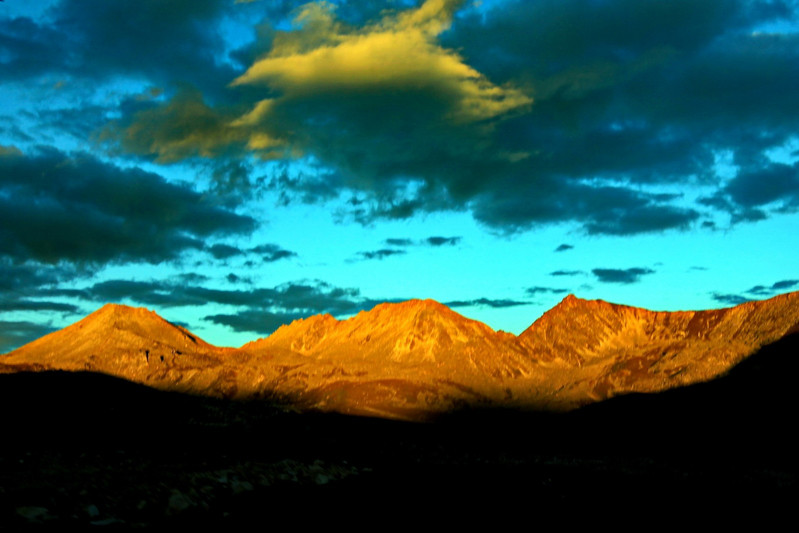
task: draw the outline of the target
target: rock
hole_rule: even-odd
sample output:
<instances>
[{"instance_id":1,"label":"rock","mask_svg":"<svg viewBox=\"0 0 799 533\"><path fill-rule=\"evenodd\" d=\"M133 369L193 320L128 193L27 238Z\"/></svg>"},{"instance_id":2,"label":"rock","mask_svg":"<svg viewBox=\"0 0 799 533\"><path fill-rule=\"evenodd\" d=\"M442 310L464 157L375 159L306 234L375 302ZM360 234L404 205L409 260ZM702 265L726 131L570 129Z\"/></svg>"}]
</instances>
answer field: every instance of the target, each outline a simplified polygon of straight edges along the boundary
<instances>
[{"instance_id":1,"label":"rock","mask_svg":"<svg viewBox=\"0 0 799 533\"><path fill-rule=\"evenodd\" d=\"M190 508L196 506L194 501L186 495L177 489L172 489L167 508L167 515L174 515L185 511Z\"/></svg>"},{"instance_id":2,"label":"rock","mask_svg":"<svg viewBox=\"0 0 799 533\"><path fill-rule=\"evenodd\" d=\"M49 510L45 507L33 506L24 506L16 509L17 514L32 523L39 523L52 518L49 514Z\"/></svg>"}]
</instances>

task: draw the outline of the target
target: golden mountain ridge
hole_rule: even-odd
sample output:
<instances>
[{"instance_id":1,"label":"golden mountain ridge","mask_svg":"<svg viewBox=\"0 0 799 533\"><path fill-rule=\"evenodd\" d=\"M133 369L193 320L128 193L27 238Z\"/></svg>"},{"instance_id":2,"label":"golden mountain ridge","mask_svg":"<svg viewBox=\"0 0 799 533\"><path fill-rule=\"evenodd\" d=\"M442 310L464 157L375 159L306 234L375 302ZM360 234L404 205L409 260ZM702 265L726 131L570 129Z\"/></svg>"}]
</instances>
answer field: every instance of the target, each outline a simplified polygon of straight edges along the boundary
<instances>
[{"instance_id":1,"label":"golden mountain ridge","mask_svg":"<svg viewBox=\"0 0 799 533\"><path fill-rule=\"evenodd\" d=\"M400 303L384 303L341 322L329 315L317 315L284 325L268 337L251 342L237 349L215 347L145 309L109 304L76 323L0 357L0 372L56 370L101 372L161 389L237 399L274 399L294 408L417 420L463 408L503 407L526 409L566 410L628 392L655 392L710 379L723 374L763 346L799 330L799 291L725 309L702 311L659 312L595 300L582 300L570 294L517 337L467 318L433 300L412 300Z\"/></svg>"}]
</instances>

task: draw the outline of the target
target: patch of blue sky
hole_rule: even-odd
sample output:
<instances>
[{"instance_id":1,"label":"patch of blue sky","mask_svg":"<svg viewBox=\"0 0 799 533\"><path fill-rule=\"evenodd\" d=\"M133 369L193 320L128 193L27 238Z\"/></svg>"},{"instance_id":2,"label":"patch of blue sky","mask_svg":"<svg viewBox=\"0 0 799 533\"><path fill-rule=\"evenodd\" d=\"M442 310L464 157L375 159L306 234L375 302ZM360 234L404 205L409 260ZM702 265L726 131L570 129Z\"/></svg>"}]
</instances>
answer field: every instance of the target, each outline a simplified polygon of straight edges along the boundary
<instances>
[{"instance_id":1,"label":"patch of blue sky","mask_svg":"<svg viewBox=\"0 0 799 533\"><path fill-rule=\"evenodd\" d=\"M771 162L792 165L799 161L799 137L793 136L781 145L765 151L764 154Z\"/></svg>"},{"instance_id":2,"label":"patch of blue sky","mask_svg":"<svg viewBox=\"0 0 799 533\"><path fill-rule=\"evenodd\" d=\"M48 14L52 6L56 5L59 0L48 0L24 1L11 0L0 3L0 18L10 18L27 17L41 21L49 19Z\"/></svg>"}]
</instances>

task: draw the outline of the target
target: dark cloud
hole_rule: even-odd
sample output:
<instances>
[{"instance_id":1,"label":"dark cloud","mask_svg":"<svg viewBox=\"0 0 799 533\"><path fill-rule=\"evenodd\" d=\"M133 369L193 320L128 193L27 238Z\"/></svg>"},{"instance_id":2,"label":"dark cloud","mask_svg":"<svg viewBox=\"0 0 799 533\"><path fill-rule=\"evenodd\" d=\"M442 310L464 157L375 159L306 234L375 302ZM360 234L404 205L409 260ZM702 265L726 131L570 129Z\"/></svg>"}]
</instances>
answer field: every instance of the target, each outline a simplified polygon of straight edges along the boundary
<instances>
[{"instance_id":1,"label":"dark cloud","mask_svg":"<svg viewBox=\"0 0 799 533\"><path fill-rule=\"evenodd\" d=\"M452 246L457 245L460 241L462 237L451 237L431 236L426 239L427 244L437 247L442 246Z\"/></svg>"},{"instance_id":2,"label":"dark cloud","mask_svg":"<svg viewBox=\"0 0 799 533\"><path fill-rule=\"evenodd\" d=\"M425 246L437 248L447 246L455 246L461 241L462 237L458 236L449 237L437 236L431 236L426 238L417 240L406 238L389 238L384 241L386 245L394 247L395 248L384 248L379 250L358 252L359 256L366 260L380 260L397 255L403 255L407 253L406 248L414 246Z\"/></svg>"},{"instance_id":3,"label":"dark cloud","mask_svg":"<svg viewBox=\"0 0 799 533\"><path fill-rule=\"evenodd\" d=\"M453 110L454 96L429 86L423 90L401 87L389 94L383 88L337 93L335 101L319 86L299 97L276 102L275 114L300 135L288 139L282 131L269 130L277 138L299 144L337 172L340 188L358 188L384 200L360 206L360 219L401 218L419 212L468 205L478 221L509 232L547 223L575 222L592 234L624 235L690 228L699 222L708 204L694 204L677 195L649 191L648 186L670 185L682 188L715 183L714 156L724 150L763 152L786 141L793 133L799 105L784 89L797 84L797 37L757 31L761 24L795 18L793 4L770 4L728 0L659 2L623 0L588 4L575 0L507 3L492 9L462 12L442 39L444 44L463 53L470 65L494 83L523 88L535 99L530 107L494 116L490 129L448 122L440 113ZM727 195L746 195L747 188L731 184ZM403 185L414 184L420 192L409 195ZM739 220L754 220L759 212L753 211ZM777 191L792 190L792 180ZM762 161L752 171L766 169Z\"/></svg>"},{"instance_id":4,"label":"dark cloud","mask_svg":"<svg viewBox=\"0 0 799 533\"><path fill-rule=\"evenodd\" d=\"M630 284L638 282L642 276L654 273L654 270L647 268L634 267L626 269L614 269L598 268L592 269L592 272L600 282L607 283L613 283Z\"/></svg>"},{"instance_id":5,"label":"dark cloud","mask_svg":"<svg viewBox=\"0 0 799 533\"><path fill-rule=\"evenodd\" d=\"M99 302L112 302L131 301L139 304L162 307L197 306L208 304L217 304L262 309L278 309L299 310L313 314L320 312L327 312L333 314L347 314L359 311L366 305L373 305L379 302L362 298L357 289L336 287L320 281L286 283L273 288L255 288L248 290L217 289L185 284L181 279L160 281L109 280L97 283L82 290L81 295L86 299Z\"/></svg>"},{"instance_id":6,"label":"dark cloud","mask_svg":"<svg viewBox=\"0 0 799 533\"><path fill-rule=\"evenodd\" d=\"M491 299L483 297L481 298L470 300L461 300L445 302L443 304L451 308L464 307L480 307L503 308L530 305L530 302L507 299Z\"/></svg>"},{"instance_id":7,"label":"dark cloud","mask_svg":"<svg viewBox=\"0 0 799 533\"><path fill-rule=\"evenodd\" d=\"M390 246L404 247L411 246L415 243L412 239L404 238L390 238L385 240L385 243Z\"/></svg>"},{"instance_id":8,"label":"dark cloud","mask_svg":"<svg viewBox=\"0 0 799 533\"><path fill-rule=\"evenodd\" d=\"M448 237L438 236L431 236L420 240L415 240L407 238L390 238L385 240L385 243L390 246L403 247L416 246L416 245L436 247L447 246L456 246L463 238L459 236Z\"/></svg>"},{"instance_id":9,"label":"dark cloud","mask_svg":"<svg viewBox=\"0 0 799 533\"><path fill-rule=\"evenodd\" d=\"M35 290L43 286L52 286L57 284L62 280L74 278L77 273L74 267L67 265L44 265L33 262L18 262L9 257L0 256L0 293L6 296L12 295L29 296Z\"/></svg>"},{"instance_id":10,"label":"dark cloud","mask_svg":"<svg viewBox=\"0 0 799 533\"><path fill-rule=\"evenodd\" d=\"M186 186L168 183L159 175L137 169L120 168L85 154L66 155L51 148L29 156L0 156L0 251L19 261L33 259L47 263L66 261L85 263L117 261L141 261L158 262L176 258L187 249L202 249L205 238L251 232L256 226L254 219L214 205L201 195Z\"/></svg>"},{"instance_id":11,"label":"dark cloud","mask_svg":"<svg viewBox=\"0 0 799 533\"><path fill-rule=\"evenodd\" d=\"M57 29L39 24L29 18L0 18L0 47L4 52L3 64L4 74L8 80L16 78L23 79L28 77L46 74L66 66L68 59L68 52L65 47L56 45L60 41L64 41L64 34Z\"/></svg>"},{"instance_id":12,"label":"dark cloud","mask_svg":"<svg viewBox=\"0 0 799 533\"><path fill-rule=\"evenodd\" d=\"M0 353L6 353L43 336L56 330L56 328L38 323L34 323L26 321L6 321L0 320Z\"/></svg>"},{"instance_id":13,"label":"dark cloud","mask_svg":"<svg viewBox=\"0 0 799 533\"><path fill-rule=\"evenodd\" d=\"M557 270L550 273L550 276L559 277L570 277L577 276L585 274L585 272L581 270Z\"/></svg>"},{"instance_id":14,"label":"dark cloud","mask_svg":"<svg viewBox=\"0 0 799 533\"><path fill-rule=\"evenodd\" d=\"M52 312L66 314L75 314L82 310L76 305L55 300L53 298L82 296L82 292L55 288L64 281L71 280L82 273L68 265L50 265L31 262L17 262L8 257L0 257L0 312L34 311L47 313ZM21 330L17 333L0 334L0 350L9 349L12 344L19 345L12 339L17 337L25 342L34 339L28 337L28 333L41 331L41 329L34 328ZM7 341L11 344L3 345Z\"/></svg>"},{"instance_id":15,"label":"dark cloud","mask_svg":"<svg viewBox=\"0 0 799 533\"><path fill-rule=\"evenodd\" d=\"M249 252L259 255L265 262L274 262L283 259L297 256L296 252L286 250L275 244L263 244L250 249Z\"/></svg>"},{"instance_id":16,"label":"dark cloud","mask_svg":"<svg viewBox=\"0 0 799 533\"><path fill-rule=\"evenodd\" d=\"M218 314L205 316L203 320L226 326L237 332L251 332L263 335L268 335L272 333L282 325L291 323L292 321L309 316L301 312L275 312L258 309L251 309L238 312L234 314Z\"/></svg>"},{"instance_id":17,"label":"dark cloud","mask_svg":"<svg viewBox=\"0 0 799 533\"><path fill-rule=\"evenodd\" d=\"M79 307L75 305L65 303L49 301L18 300L14 301L4 301L0 300L0 312L15 311L51 311L73 313L79 311Z\"/></svg>"},{"instance_id":18,"label":"dark cloud","mask_svg":"<svg viewBox=\"0 0 799 533\"><path fill-rule=\"evenodd\" d=\"M566 243L559 245L555 250L555 252L561 252L573 249L574 247L573 245L565 244Z\"/></svg>"},{"instance_id":19,"label":"dark cloud","mask_svg":"<svg viewBox=\"0 0 799 533\"><path fill-rule=\"evenodd\" d=\"M46 17L35 21L28 18L0 19L0 46L4 51L4 75L10 80L44 76L67 76L79 80L106 81L115 76L142 79L161 86L179 83L189 83L216 97L225 96L224 87L235 74L235 69L224 61L225 46L219 26L222 21L223 9L230 4L223 0L178 0L167 2L156 0L122 0L111 2L100 0L61 0L51 9Z\"/></svg>"},{"instance_id":20,"label":"dark cloud","mask_svg":"<svg viewBox=\"0 0 799 533\"><path fill-rule=\"evenodd\" d=\"M533 296L540 294L562 294L570 291L567 289L536 286L525 289L525 291L528 295Z\"/></svg>"},{"instance_id":21,"label":"dark cloud","mask_svg":"<svg viewBox=\"0 0 799 533\"><path fill-rule=\"evenodd\" d=\"M230 124L234 116L214 110L209 104L205 95L195 88L182 87L168 103L161 105L156 103L135 110L121 119L110 123L100 135L101 140L118 139L121 148L130 153L148 157L164 164L200 157L220 159L230 155L236 156L241 155L247 139L243 132Z\"/></svg>"},{"instance_id":22,"label":"dark cloud","mask_svg":"<svg viewBox=\"0 0 799 533\"><path fill-rule=\"evenodd\" d=\"M767 208L774 212L794 212L799 210L799 163L792 164L772 163L762 158L756 158L755 162L745 162L734 178L727 183L725 187L712 196L701 199L704 204L728 211L733 215L733 220L748 221L762 220L767 217Z\"/></svg>"},{"instance_id":23,"label":"dark cloud","mask_svg":"<svg viewBox=\"0 0 799 533\"><path fill-rule=\"evenodd\" d=\"M334 287L324 282L284 284L274 289L261 289L253 291L262 295L252 306L233 313L207 315L204 319L217 324L225 325L238 332L252 332L264 335L270 334L281 325L289 323L293 320L319 314L347 315L356 313L361 310L370 309L381 302L361 297L357 289L346 289Z\"/></svg>"},{"instance_id":24,"label":"dark cloud","mask_svg":"<svg viewBox=\"0 0 799 533\"><path fill-rule=\"evenodd\" d=\"M194 272L184 272L176 276L176 281L180 283L195 284L206 282L210 280L208 276Z\"/></svg>"},{"instance_id":25,"label":"dark cloud","mask_svg":"<svg viewBox=\"0 0 799 533\"><path fill-rule=\"evenodd\" d=\"M29 119L35 122L35 138L26 139L30 141L54 143L66 136L70 136L80 142L92 137L94 133L106 124L110 115L116 111L115 107L110 105L103 105L85 104L80 106L50 108L43 106L36 108ZM10 122L16 122L17 118L11 118ZM34 128L28 128L29 133ZM66 89L57 89L61 91Z\"/></svg>"},{"instance_id":26,"label":"dark cloud","mask_svg":"<svg viewBox=\"0 0 799 533\"><path fill-rule=\"evenodd\" d=\"M771 294L771 290L769 288L762 285L757 285L745 292L752 294L759 295L764 295Z\"/></svg>"},{"instance_id":27,"label":"dark cloud","mask_svg":"<svg viewBox=\"0 0 799 533\"><path fill-rule=\"evenodd\" d=\"M799 285L799 280L782 280L772 284L771 286L757 285L746 291L747 293L759 296L763 296L765 297L773 295L780 291L784 291L786 289L790 289Z\"/></svg>"},{"instance_id":28,"label":"dark cloud","mask_svg":"<svg viewBox=\"0 0 799 533\"><path fill-rule=\"evenodd\" d=\"M121 303L127 301L150 306L167 307L202 305L213 300L206 300L207 297L217 293L194 286L168 282L124 280L117 279L99 282L83 290L83 298L103 303Z\"/></svg>"},{"instance_id":29,"label":"dark cloud","mask_svg":"<svg viewBox=\"0 0 799 533\"><path fill-rule=\"evenodd\" d=\"M261 178L262 186L265 190L278 193L277 206L287 206L295 203L312 204L323 203L338 197L344 187L338 175L323 169L316 169L314 173L308 172L290 173L289 164L284 162L281 166L268 177Z\"/></svg>"},{"instance_id":30,"label":"dark cloud","mask_svg":"<svg viewBox=\"0 0 799 533\"><path fill-rule=\"evenodd\" d=\"M352 195L342 218L365 223L444 210L468 211L481 223L505 234L547 224L571 223L589 234L627 235L713 227L708 217L725 212L734 224L799 210L798 165L771 161L766 154L794 138L799 102L787 88L799 85L799 35L778 29L798 18L796 2L731 0L615 0L587 3L582 0L511 0L477 8L469 2L432 2L414 13L420 2L340 2L335 12L328 4L287 1L242 3L214 0L161 2L157 0L63 0L43 19L0 19L0 56L8 80L66 79L65 91L86 91L101 81L126 79L164 90L148 99L128 95L117 108L90 103L41 120L81 138L112 112L119 118L99 136L112 147L163 163L214 157L213 192L221 198L247 198L253 186L275 191L281 204L323 202ZM231 51L223 38L223 24L251 23L255 39ZM250 154L286 164L254 184L246 157ZM731 152L739 171L730 181L716 175L717 155ZM700 185L711 190L703 200L662 191L689 190ZM302 173L288 170L298 154L315 163ZM297 8L294 26L284 18ZM322 49L326 62L316 62Z\"/></svg>"},{"instance_id":31,"label":"dark cloud","mask_svg":"<svg viewBox=\"0 0 799 533\"><path fill-rule=\"evenodd\" d=\"M252 167L246 161L223 159L217 160L212 160L210 166L212 181L212 189L213 193L221 198L226 199L232 206L252 197L254 187L251 181Z\"/></svg>"},{"instance_id":32,"label":"dark cloud","mask_svg":"<svg viewBox=\"0 0 799 533\"><path fill-rule=\"evenodd\" d=\"M771 287L774 290L781 290L795 287L795 286L799 285L799 280L784 280L773 283Z\"/></svg>"},{"instance_id":33,"label":"dark cloud","mask_svg":"<svg viewBox=\"0 0 799 533\"><path fill-rule=\"evenodd\" d=\"M747 290L746 294L754 296L757 298L768 298L786 290L799 286L799 280L781 280L768 285L756 285ZM711 297L716 301L725 305L738 305L742 303L748 302L754 299L741 294L712 292Z\"/></svg>"},{"instance_id":34,"label":"dark cloud","mask_svg":"<svg viewBox=\"0 0 799 533\"><path fill-rule=\"evenodd\" d=\"M358 252L359 256L366 260L371 260L375 259L380 260L396 255L402 255L407 252L403 250L393 249L378 249L380 250Z\"/></svg>"},{"instance_id":35,"label":"dark cloud","mask_svg":"<svg viewBox=\"0 0 799 533\"><path fill-rule=\"evenodd\" d=\"M717 293L713 292L711 296L714 300L722 304L727 305L733 306L753 300L744 296L735 294Z\"/></svg>"},{"instance_id":36,"label":"dark cloud","mask_svg":"<svg viewBox=\"0 0 799 533\"><path fill-rule=\"evenodd\" d=\"M217 259L226 259L240 255L243 253L239 248L232 246L224 244L215 244L206 249Z\"/></svg>"},{"instance_id":37,"label":"dark cloud","mask_svg":"<svg viewBox=\"0 0 799 533\"><path fill-rule=\"evenodd\" d=\"M239 283L249 283L252 281L248 278L245 278L234 273L230 273L224 278L230 283L236 284Z\"/></svg>"}]
</instances>

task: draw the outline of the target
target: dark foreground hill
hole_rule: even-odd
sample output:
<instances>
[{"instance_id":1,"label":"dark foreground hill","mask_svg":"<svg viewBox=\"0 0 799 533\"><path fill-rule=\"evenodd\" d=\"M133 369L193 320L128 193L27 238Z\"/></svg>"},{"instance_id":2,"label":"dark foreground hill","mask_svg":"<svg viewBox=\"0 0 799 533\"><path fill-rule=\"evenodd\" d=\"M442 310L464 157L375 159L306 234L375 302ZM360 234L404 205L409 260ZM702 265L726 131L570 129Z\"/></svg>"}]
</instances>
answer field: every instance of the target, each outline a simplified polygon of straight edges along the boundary
<instances>
[{"instance_id":1,"label":"dark foreground hill","mask_svg":"<svg viewBox=\"0 0 799 533\"><path fill-rule=\"evenodd\" d=\"M720 524L740 521L743 516L756 517L762 527L794 511L796 499L796 387L799 335L792 333L758 351L725 376L710 382L655 394L620 397L568 413L542 414L498 409L462 410L429 425L328 414L288 413L265 402L237 402L160 391L97 373L38 372L0 375L3 437L0 453L0 527L123 527L236 525L264 529L340 524L351 529L472 525L485 521L495 528L508 523L529 529L555 524L566 529L577 522L637 530L668 524Z\"/></svg>"}]
</instances>

